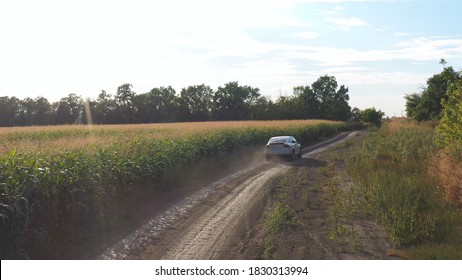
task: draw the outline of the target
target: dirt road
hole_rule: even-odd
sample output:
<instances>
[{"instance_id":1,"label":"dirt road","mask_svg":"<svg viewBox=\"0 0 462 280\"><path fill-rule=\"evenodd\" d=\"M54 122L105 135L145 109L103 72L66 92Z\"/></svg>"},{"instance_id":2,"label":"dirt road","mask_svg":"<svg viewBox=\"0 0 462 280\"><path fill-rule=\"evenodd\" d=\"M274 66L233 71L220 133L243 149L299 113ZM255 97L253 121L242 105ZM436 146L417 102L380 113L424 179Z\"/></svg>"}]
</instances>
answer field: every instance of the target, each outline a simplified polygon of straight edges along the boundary
<instances>
[{"instance_id":1,"label":"dirt road","mask_svg":"<svg viewBox=\"0 0 462 280\"><path fill-rule=\"evenodd\" d=\"M252 229L252 223L261 217L269 192L267 185L274 178L293 168L297 161L291 162L270 163L263 161L251 167L243 169L206 186L194 194L185 198L151 219L138 229L103 252L99 257L103 259L227 259L231 256L239 258L239 252L243 243L237 233ZM322 152L339 143L354 136L358 132L344 132L332 138L312 146L304 148L302 157L307 158Z\"/></svg>"}]
</instances>

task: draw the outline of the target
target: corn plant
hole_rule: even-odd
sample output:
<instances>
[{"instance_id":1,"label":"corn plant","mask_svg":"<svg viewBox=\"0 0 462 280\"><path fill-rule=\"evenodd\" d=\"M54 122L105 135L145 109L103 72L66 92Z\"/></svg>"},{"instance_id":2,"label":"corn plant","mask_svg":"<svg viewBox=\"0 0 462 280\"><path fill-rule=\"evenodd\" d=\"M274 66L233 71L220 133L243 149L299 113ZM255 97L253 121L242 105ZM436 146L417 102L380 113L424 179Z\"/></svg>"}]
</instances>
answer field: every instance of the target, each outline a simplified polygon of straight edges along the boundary
<instances>
[{"instance_id":1,"label":"corn plant","mask_svg":"<svg viewBox=\"0 0 462 280\"><path fill-rule=\"evenodd\" d=\"M120 208L120 201L130 196L130 191L136 188L164 188L175 185L187 170L199 161L212 158L238 150L243 147L262 147L272 135L293 135L300 141L308 143L320 137L327 137L339 131L348 129L352 125L337 122L307 121L295 121L293 122L252 122L206 123L201 127L187 130L185 125L173 124L165 124L157 126L105 126L89 128L81 127L36 128L4 131L0 133L0 138L10 145L17 142L12 151L0 155L0 239L2 246L0 254L2 258L17 258L38 256L27 243L40 247L41 252L40 256L49 257L59 256L59 249L62 244L81 241L93 232L103 231L118 219ZM73 139L86 144L73 143ZM33 143L38 143L35 148ZM56 150L50 149L56 146Z\"/></svg>"}]
</instances>

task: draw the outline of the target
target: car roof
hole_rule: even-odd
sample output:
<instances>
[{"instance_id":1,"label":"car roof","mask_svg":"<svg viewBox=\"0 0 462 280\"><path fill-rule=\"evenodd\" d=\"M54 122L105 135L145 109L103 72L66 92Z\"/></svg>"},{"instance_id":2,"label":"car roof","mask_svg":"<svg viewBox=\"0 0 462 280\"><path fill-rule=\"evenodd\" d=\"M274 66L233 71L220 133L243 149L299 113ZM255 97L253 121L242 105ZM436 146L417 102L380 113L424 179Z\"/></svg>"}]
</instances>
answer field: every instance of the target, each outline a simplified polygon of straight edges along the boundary
<instances>
[{"instance_id":1,"label":"car roof","mask_svg":"<svg viewBox=\"0 0 462 280\"><path fill-rule=\"evenodd\" d=\"M275 139L281 139L294 138L291 136L274 136L276 137L273 137L269 138L274 140Z\"/></svg>"},{"instance_id":2,"label":"car roof","mask_svg":"<svg viewBox=\"0 0 462 280\"><path fill-rule=\"evenodd\" d=\"M291 136L277 136L270 138L268 142L271 143L277 142L281 143L285 142L289 139L295 139Z\"/></svg>"}]
</instances>

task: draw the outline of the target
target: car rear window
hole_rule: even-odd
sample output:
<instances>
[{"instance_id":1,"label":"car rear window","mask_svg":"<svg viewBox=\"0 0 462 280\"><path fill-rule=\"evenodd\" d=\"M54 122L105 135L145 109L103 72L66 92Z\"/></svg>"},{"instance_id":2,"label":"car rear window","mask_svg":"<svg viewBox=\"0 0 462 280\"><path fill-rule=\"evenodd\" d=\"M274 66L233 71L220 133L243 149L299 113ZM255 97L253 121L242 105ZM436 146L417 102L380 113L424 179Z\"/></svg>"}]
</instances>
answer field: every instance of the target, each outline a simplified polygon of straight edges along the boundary
<instances>
[{"instance_id":1,"label":"car rear window","mask_svg":"<svg viewBox=\"0 0 462 280\"><path fill-rule=\"evenodd\" d=\"M269 140L269 144L274 144L285 143L285 142L287 138L273 138Z\"/></svg>"}]
</instances>

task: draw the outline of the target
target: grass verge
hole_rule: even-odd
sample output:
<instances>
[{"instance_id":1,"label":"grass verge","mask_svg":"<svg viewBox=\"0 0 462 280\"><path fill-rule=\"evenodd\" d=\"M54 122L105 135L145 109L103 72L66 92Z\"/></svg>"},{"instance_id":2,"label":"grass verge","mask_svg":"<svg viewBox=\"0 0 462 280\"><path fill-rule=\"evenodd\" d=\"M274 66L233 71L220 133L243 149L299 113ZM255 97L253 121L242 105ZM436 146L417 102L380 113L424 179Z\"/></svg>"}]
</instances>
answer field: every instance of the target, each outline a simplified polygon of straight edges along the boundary
<instances>
[{"instance_id":1,"label":"grass verge","mask_svg":"<svg viewBox=\"0 0 462 280\"><path fill-rule=\"evenodd\" d=\"M274 243L275 236L291 229L295 229L303 224L301 220L290 206L284 202L289 195L295 182L291 178L284 176L276 184L274 191L276 193L276 200L272 207L266 214L265 220L266 222L266 227L269 231L269 233L264 240L263 259L279 259L278 254L277 247Z\"/></svg>"},{"instance_id":2,"label":"grass verge","mask_svg":"<svg viewBox=\"0 0 462 280\"><path fill-rule=\"evenodd\" d=\"M390 237L398 248L404 249L404 257L419 259L460 259L462 248L461 230L462 226L462 217L459 209L445 198L444 191L436 177L429 169L432 158L437 151L434 142L434 124L419 124L402 120L399 124L394 123L384 124L379 131L369 133L358 152L347 161L347 169L357 184L352 190L355 202L362 210L371 215L381 224L385 227Z\"/></svg>"}]
</instances>

